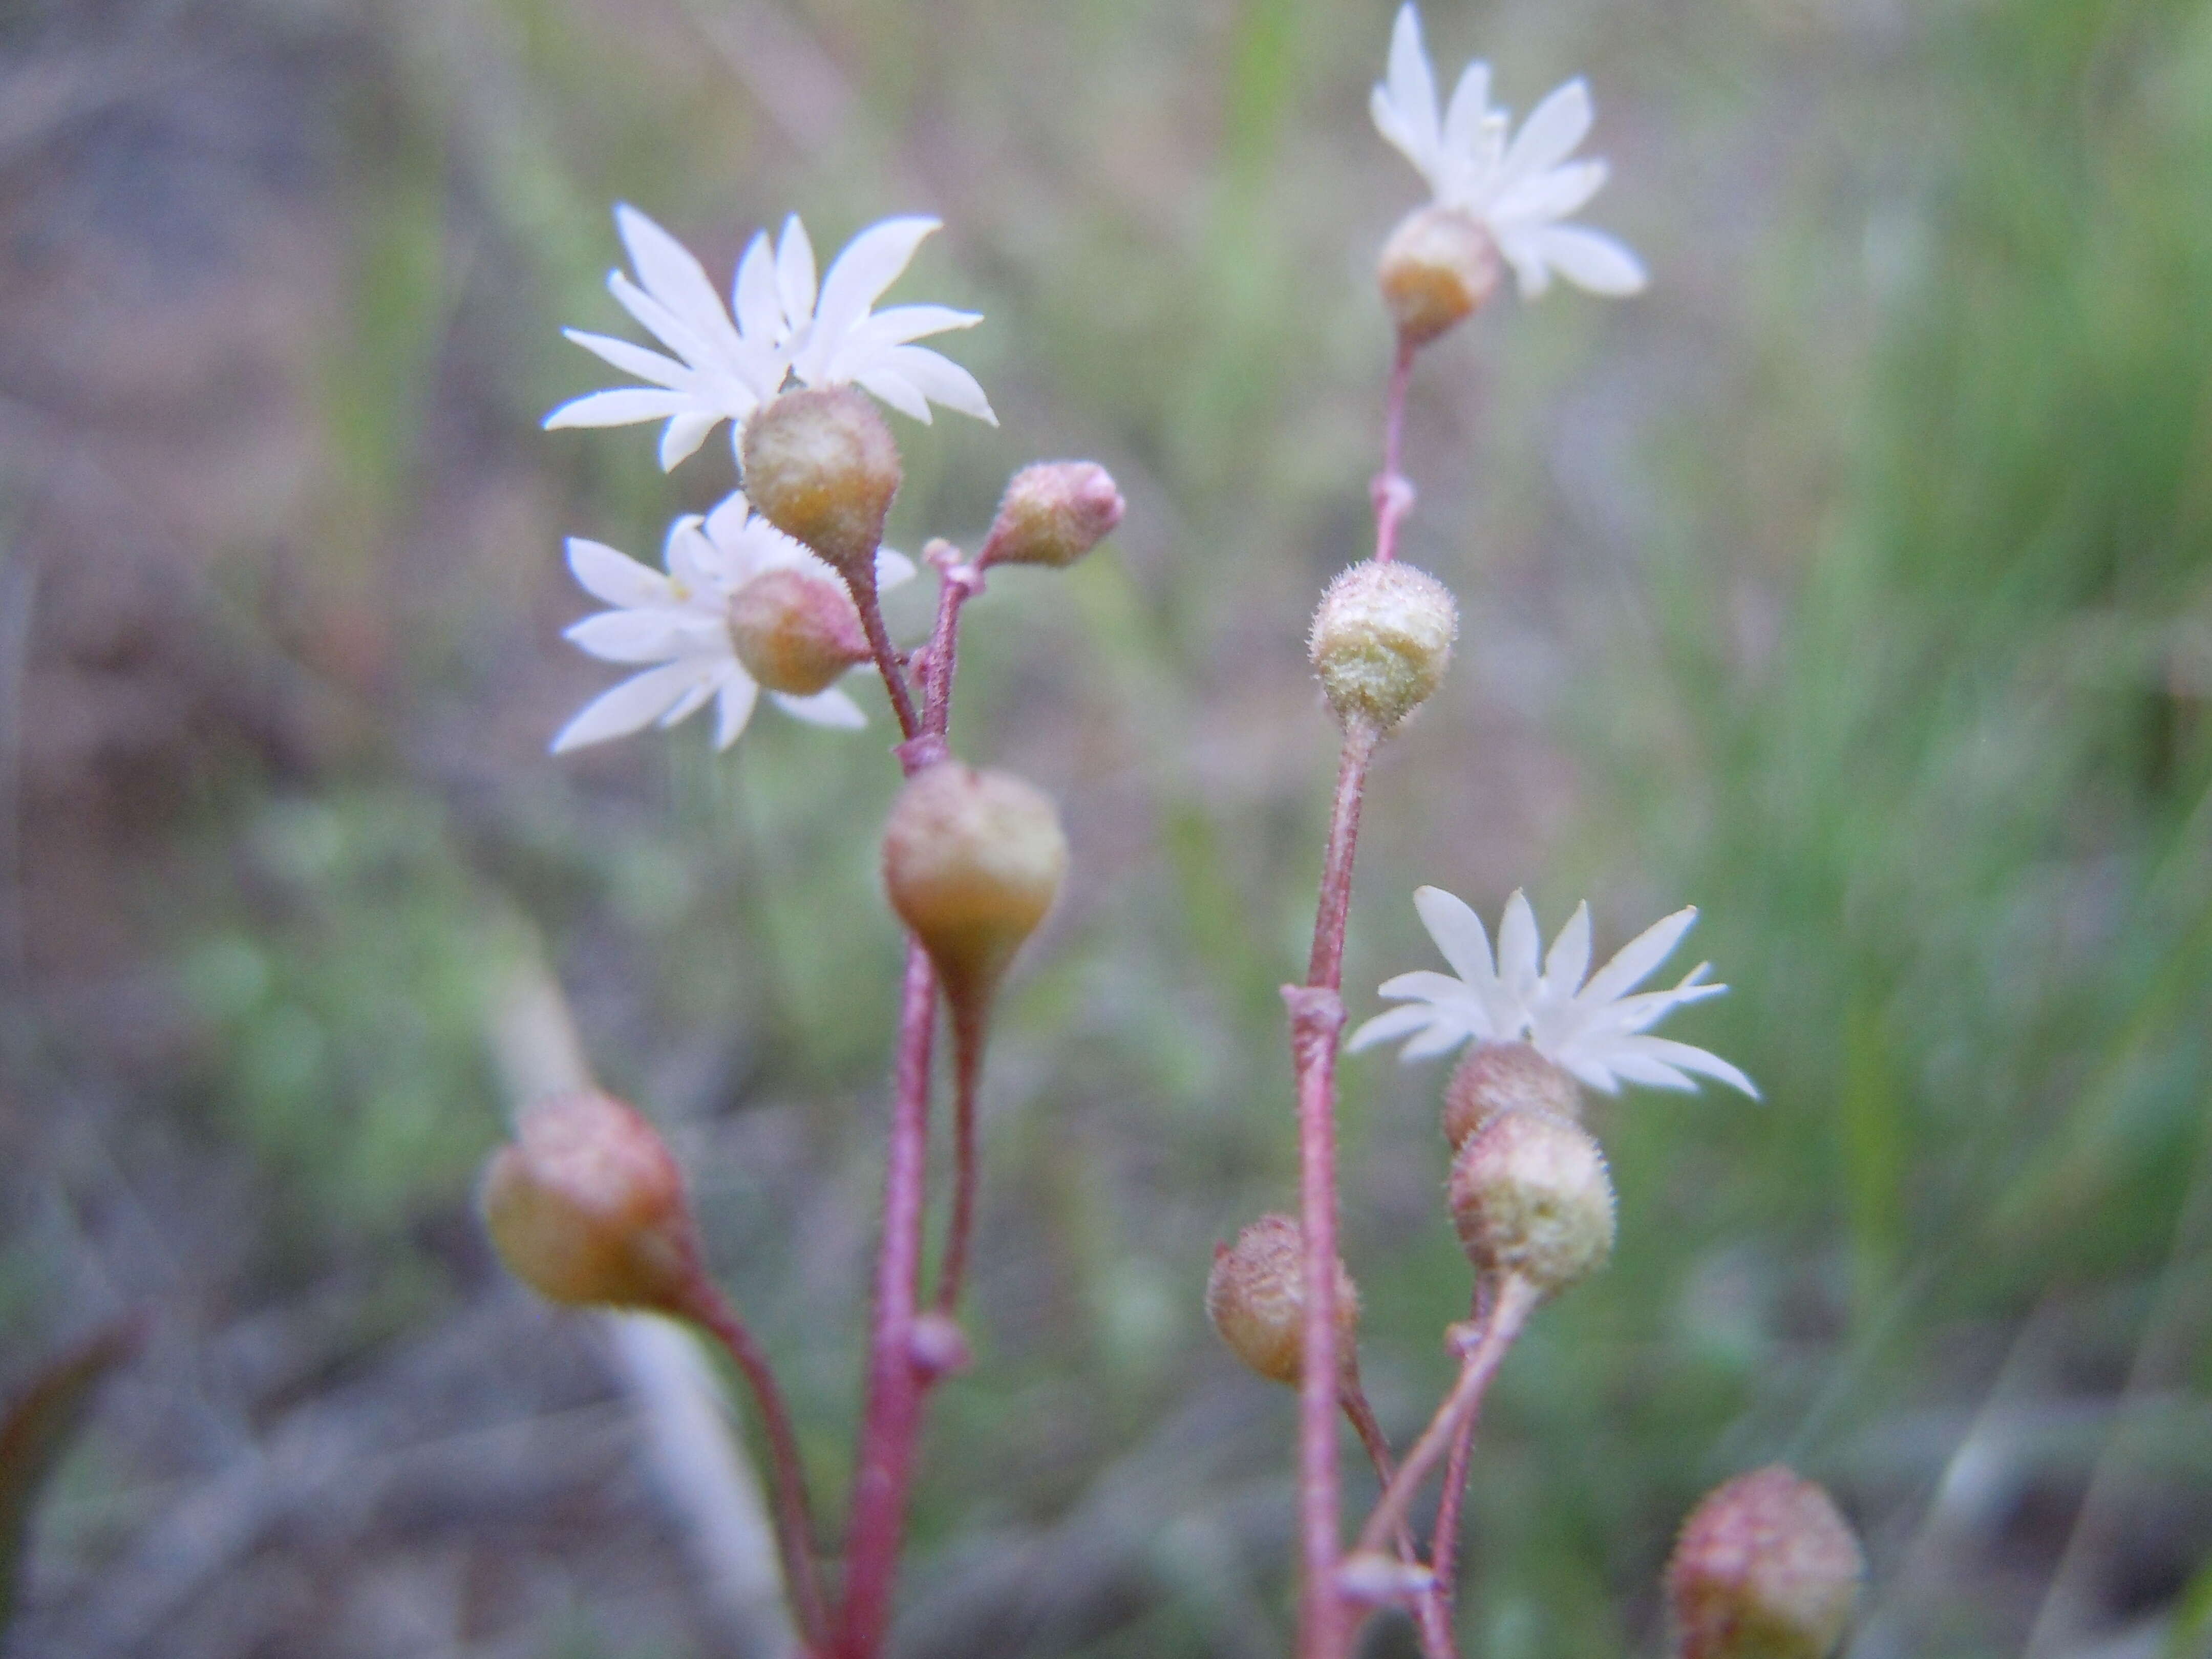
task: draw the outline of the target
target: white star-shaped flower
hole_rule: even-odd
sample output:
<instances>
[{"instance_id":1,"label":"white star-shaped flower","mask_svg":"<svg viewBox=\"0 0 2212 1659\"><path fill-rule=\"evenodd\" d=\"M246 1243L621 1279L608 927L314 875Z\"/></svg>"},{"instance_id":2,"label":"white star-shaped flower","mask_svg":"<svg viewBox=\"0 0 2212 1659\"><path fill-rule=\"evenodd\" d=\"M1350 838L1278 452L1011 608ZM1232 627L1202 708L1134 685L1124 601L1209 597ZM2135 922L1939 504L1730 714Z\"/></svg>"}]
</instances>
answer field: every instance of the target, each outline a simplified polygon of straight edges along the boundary
<instances>
[{"instance_id":1,"label":"white star-shaped flower","mask_svg":"<svg viewBox=\"0 0 2212 1659\"><path fill-rule=\"evenodd\" d=\"M556 753L633 733L651 724L671 727L712 701L716 708L716 746L726 750L750 718L759 689L737 657L728 623L729 600L745 584L772 569L799 568L835 583L836 574L807 550L751 512L743 495L734 493L703 518L689 514L672 524L665 545L665 574L601 543L574 537L566 544L569 568L585 590L613 607L575 623L564 635L590 654L614 663L653 665L596 698L562 730L550 746ZM797 719L825 726L856 728L866 725L865 714L846 692L834 686L810 697L770 692L771 700ZM915 567L905 556L885 548L876 556L878 586L890 588L913 577Z\"/></svg>"},{"instance_id":2,"label":"white star-shaped flower","mask_svg":"<svg viewBox=\"0 0 2212 1659\"><path fill-rule=\"evenodd\" d=\"M1630 994L1669 955L1696 919L1694 908L1685 908L1645 930L1585 982L1592 950L1588 904L1579 906L1539 965L1539 929L1524 894L1514 892L1501 918L1495 963L1484 924L1470 907L1440 888L1416 890L1416 909L1454 975L1423 970L1400 975L1380 986L1379 995L1408 1003L1366 1021L1349 1041L1353 1051L1406 1036L1401 1060L1441 1055L1467 1042L1524 1042L1586 1085L1610 1095L1626 1080L1671 1090L1694 1090L1692 1073L1711 1077L1757 1098L1757 1089L1738 1068L1704 1049L1645 1034L1674 1008L1719 994L1728 988L1703 981L1710 964L1701 963L1671 989Z\"/></svg>"},{"instance_id":3,"label":"white star-shaped flower","mask_svg":"<svg viewBox=\"0 0 2212 1659\"><path fill-rule=\"evenodd\" d=\"M996 424L984 392L966 370L912 340L979 322L981 315L927 304L871 311L874 302L906 267L920 241L940 222L923 216L888 219L855 235L817 286L813 252L802 223L792 215L776 242L757 231L740 259L727 309L696 258L646 215L623 204L616 209L618 230L638 279L611 270L607 283L618 302L676 356L671 357L618 338L570 329L566 337L649 385L594 392L562 404L545 418L546 428L611 426L665 419L659 458L666 471L694 453L717 423L732 422L732 440L752 410L780 392L793 373L803 385L859 384L889 404L927 423L931 401Z\"/></svg>"},{"instance_id":4,"label":"white star-shaped flower","mask_svg":"<svg viewBox=\"0 0 2212 1659\"><path fill-rule=\"evenodd\" d=\"M1577 286L1601 295L1624 295L1641 291L1648 279L1636 256L1619 240L1588 228L1559 222L1589 202L1608 176L1602 160L1567 161L1590 129L1594 114L1587 84L1578 77L1559 88L1540 102L1509 143L1507 112L1490 106L1490 66L1480 60L1469 62L1440 116L1436 83L1413 4L1400 10L1393 32L1387 78L1373 88L1370 107L1380 133L1408 158L1430 185L1438 204L1462 210L1488 228L1526 298L1545 293L1554 270Z\"/></svg>"}]
</instances>

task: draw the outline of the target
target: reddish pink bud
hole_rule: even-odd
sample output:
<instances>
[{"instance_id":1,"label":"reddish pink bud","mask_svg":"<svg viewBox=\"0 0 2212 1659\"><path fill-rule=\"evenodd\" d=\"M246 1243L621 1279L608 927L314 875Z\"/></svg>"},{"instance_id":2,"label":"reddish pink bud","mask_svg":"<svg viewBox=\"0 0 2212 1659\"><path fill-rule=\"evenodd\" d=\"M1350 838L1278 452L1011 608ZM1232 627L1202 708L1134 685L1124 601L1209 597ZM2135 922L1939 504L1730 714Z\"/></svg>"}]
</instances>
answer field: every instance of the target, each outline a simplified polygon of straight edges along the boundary
<instances>
[{"instance_id":1,"label":"reddish pink bud","mask_svg":"<svg viewBox=\"0 0 2212 1659\"><path fill-rule=\"evenodd\" d=\"M1294 1218L1268 1213L1243 1230L1234 1246L1218 1246L1207 1285L1206 1312L1219 1334L1240 1359L1262 1377L1295 1385L1302 1376L1304 1303L1302 1226ZM1353 1371L1359 1307L1357 1287L1339 1260L1335 1309L1341 1367L1348 1376Z\"/></svg>"},{"instance_id":2,"label":"reddish pink bud","mask_svg":"<svg viewBox=\"0 0 2212 1659\"><path fill-rule=\"evenodd\" d=\"M1011 479L978 561L979 564L1030 563L1064 568L1085 555L1119 525L1125 505L1114 480L1103 467L1085 460L1035 464L1022 470Z\"/></svg>"},{"instance_id":3,"label":"reddish pink bud","mask_svg":"<svg viewBox=\"0 0 2212 1659\"><path fill-rule=\"evenodd\" d=\"M1582 1089L1574 1079L1527 1042L1476 1042L1450 1077L1444 1091L1443 1128L1448 1141L1455 1150L1499 1112L1515 1110L1543 1112L1573 1121L1580 1121Z\"/></svg>"},{"instance_id":4,"label":"reddish pink bud","mask_svg":"<svg viewBox=\"0 0 2212 1659\"><path fill-rule=\"evenodd\" d=\"M685 1312L699 1273L696 1238L679 1168L656 1130L631 1107L597 1091L580 1091L540 1103L521 1120L515 1141L496 1150L485 1168L479 1202L491 1240L511 1272L549 1299L569 1305L602 1305Z\"/></svg>"},{"instance_id":5,"label":"reddish pink bud","mask_svg":"<svg viewBox=\"0 0 2212 1659\"><path fill-rule=\"evenodd\" d=\"M871 580L887 513L902 477L898 452L888 428L867 397L848 386L785 391L756 410L742 430L741 455L744 489L752 506L777 527L805 545L850 579Z\"/></svg>"},{"instance_id":6,"label":"reddish pink bud","mask_svg":"<svg viewBox=\"0 0 2212 1659\"><path fill-rule=\"evenodd\" d=\"M1463 210L1435 205L1419 209L1401 222L1386 244L1378 263L1378 280L1384 301L1404 342L1420 347L1444 333L1486 302L1497 290L1502 276L1500 253L1490 232Z\"/></svg>"},{"instance_id":7,"label":"reddish pink bud","mask_svg":"<svg viewBox=\"0 0 2212 1659\"><path fill-rule=\"evenodd\" d=\"M1734 1479L1709 1494L1686 1521L1667 1571L1665 1586L1674 1627L1676 1659L1828 1659L1844 1638L1865 1565L1858 1540L1825 1490L1779 1464Z\"/></svg>"},{"instance_id":8,"label":"reddish pink bud","mask_svg":"<svg viewBox=\"0 0 2212 1659\"><path fill-rule=\"evenodd\" d=\"M812 696L827 689L850 667L870 659L871 651L848 592L829 578L787 568L766 572L742 586L729 601L728 616L732 640L739 661L756 681L767 690L799 696Z\"/></svg>"}]
</instances>

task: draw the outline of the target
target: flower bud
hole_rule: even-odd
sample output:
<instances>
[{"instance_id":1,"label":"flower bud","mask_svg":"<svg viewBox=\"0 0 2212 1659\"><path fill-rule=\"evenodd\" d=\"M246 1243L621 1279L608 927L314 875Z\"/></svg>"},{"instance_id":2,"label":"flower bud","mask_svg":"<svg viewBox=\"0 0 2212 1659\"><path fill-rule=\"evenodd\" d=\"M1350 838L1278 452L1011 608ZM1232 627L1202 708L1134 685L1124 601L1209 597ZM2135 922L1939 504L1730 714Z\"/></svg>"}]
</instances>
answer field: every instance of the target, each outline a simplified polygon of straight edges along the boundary
<instances>
[{"instance_id":1,"label":"flower bud","mask_svg":"<svg viewBox=\"0 0 2212 1659\"><path fill-rule=\"evenodd\" d=\"M1825 1491L1779 1464L1735 1478L1709 1494L1686 1521L1666 1573L1667 1595L1674 1629L1676 1659L1828 1659L1844 1638L1865 1565L1856 1536Z\"/></svg>"},{"instance_id":2,"label":"flower bud","mask_svg":"<svg viewBox=\"0 0 2212 1659\"><path fill-rule=\"evenodd\" d=\"M1501 277L1501 258L1495 240L1486 228L1463 210L1435 205L1415 210L1400 223L1386 243L1378 263L1378 281L1385 304L1406 345L1421 346L1437 338L1480 307L1497 291Z\"/></svg>"},{"instance_id":3,"label":"flower bud","mask_svg":"<svg viewBox=\"0 0 2212 1659\"><path fill-rule=\"evenodd\" d=\"M1577 1122L1581 1118L1581 1088L1572 1077L1525 1042L1476 1042L1447 1082L1443 1096L1443 1129L1455 1151L1498 1113L1515 1110L1540 1112Z\"/></svg>"},{"instance_id":4,"label":"flower bud","mask_svg":"<svg viewBox=\"0 0 2212 1659\"><path fill-rule=\"evenodd\" d=\"M744 489L751 505L779 529L802 543L848 577L872 578L874 555L881 542L885 517L902 477L898 452L885 422L867 397L848 386L786 391L761 405L746 422L740 443Z\"/></svg>"},{"instance_id":5,"label":"flower bud","mask_svg":"<svg viewBox=\"0 0 2212 1659\"><path fill-rule=\"evenodd\" d=\"M768 690L799 696L812 696L827 689L851 666L867 660L872 654L850 595L842 588L826 578L789 568L765 572L743 585L729 601L728 623L736 656L750 676Z\"/></svg>"},{"instance_id":6,"label":"flower bud","mask_svg":"<svg viewBox=\"0 0 2212 1659\"><path fill-rule=\"evenodd\" d=\"M588 1091L558 1097L532 1108L518 1126L517 1139L495 1152L487 1164L480 1188L479 1204L492 1242L510 1272L550 1300L571 1305L606 1305L680 1312L685 1309L698 1272L696 1238L680 1170L661 1137L639 1112L608 1096Z\"/></svg>"},{"instance_id":7,"label":"flower bud","mask_svg":"<svg viewBox=\"0 0 2212 1659\"><path fill-rule=\"evenodd\" d=\"M906 782L892 809L884 842L884 878L893 908L927 949L957 1017L981 1012L1016 951L1047 914L1066 867L1067 846L1054 805L1041 791L1010 774L975 769L949 759L928 767Z\"/></svg>"},{"instance_id":8,"label":"flower bud","mask_svg":"<svg viewBox=\"0 0 2212 1659\"><path fill-rule=\"evenodd\" d=\"M1271 1212L1243 1229L1233 1246L1218 1245L1207 1285L1206 1305L1209 1318L1227 1345L1252 1370L1267 1379L1296 1385L1303 1376L1304 1298L1303 1230L1297 1219ZM1337 1266L1335 1313L1341 1370L1348 1376L1355 1370L1359 1303L1357 1289L1340 1258Z\"/></svg>"},{"instance_id":9,"label":"flower bud","mask_svg":"<svg viewBox=\"0 0 2212 1659\"><path fill-rule=\"evenodd\" d=\"M1546 1295L1564 1289L1605 1263L1615 1238L1614 1196L1601 1152L1594 1139L1575 1123L1546 1114L1515 1110L1498 1115L1466 1141L1454 1161L1448 1188L1449 1206L1462 1244L1480 1270L1517 1273Z\"/></svg>"},{"instance_id":10,"label":"flower bud","mask_svg":"<svg viewBox=\"0 0 2212 1659\"><path fill-rule=\"evenodd\" d=\"M1346 569L1330 584L1315 616L1309 653L1330 706L1343 724L1365 721L1386 733L1435 691L1448 665L1458 626L1455 604L1448 588L1425 573L1401 562L1364 562Z\"/></svg>"},{"instance_id":11,"label":"flower bud","mask_svg":"<svg viewBox=\"0 0 2212 1659\"><path fill-rule=\"evenodd\" d=\"M1009 483L977 563L1029 563L1065 568L1088 552L1115 528L1123 515L1124 502L1112 477L1103 466L1082 460L1033 464L1016 473Z\"/></svg>"}]
</instances>

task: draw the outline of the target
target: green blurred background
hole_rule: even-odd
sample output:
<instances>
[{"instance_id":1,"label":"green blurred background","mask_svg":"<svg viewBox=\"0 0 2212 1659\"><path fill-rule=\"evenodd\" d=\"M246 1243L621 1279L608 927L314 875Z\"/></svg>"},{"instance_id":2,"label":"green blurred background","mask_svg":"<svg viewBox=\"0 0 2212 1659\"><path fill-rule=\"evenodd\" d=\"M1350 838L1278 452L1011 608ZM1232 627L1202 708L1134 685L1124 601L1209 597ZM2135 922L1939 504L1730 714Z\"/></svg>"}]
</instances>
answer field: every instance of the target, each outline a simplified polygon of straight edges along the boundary
<instances>
[{"instance_id":1,"label":"green blurred background","mask_svg":"<svg viewBox=\"0 0 2212 1659\"><path fill-rule=\"evenodd\" d=\"M611 674L558 638L589 607L559 562L567 532L654 556L666 521L732 486L723 441L664 479L647 431L541 434L544 410L610 380L557 327L631 331L602 289L617 198L654 214L726 278L747 235L799 209L825 256L873 217L927 210L947 222L899 290L987 313L947 348L987 385L1003 424L895 422L908 465L893 539L977 538L1008 471L1041 454L1103 459L1129 497L1122 532L1070 576L1008 572L971 611L956 744L1052 787L1076 848L1071 888L1012 991L990 1080L975 1373L941 1394L927 1449L899 1648L907 1656L1269 1656L1287 1650L1290 1404L1218 1349L1200 1307L1212 1242L1292 1194L1288 1073L1276 987L1303 963L1334 744L1300 648L1319 586L1364 548L1388 343L1370 260L1419 185L1365 118L1392 15L1388 1L14 0L0 37L0 1390L118 1315L145 1324L46 1492L9 1651L27 1656L679 1656L753 1653L687 1550L599 1327L535 1305L489 1259L467 1194L505 1111L498 1056L518 986L550 969L602 1078L661 1121L692 1171L717 1267L783 1366L829 1508L848 1471L897 959L872 866L895 769L873 735L823 733L766 712L725 757L699 723L552 761L546 739ZM2212 1646L2212 9L2173 0L1433 0L1427 32L1445 75L1479 52L1515 110L1585 72L1614 179L1586 216L1635 245L1654 273L1644 298L1507 302L1425 356L1413 391L1409 555L1461 595L1462 647L1445 692L1385 754L1371 790L1346 978L1356 1018L1384 975L1433 962L1409 893L1434 882L1495 914L1524 884L1549 933L1587 895L1603 952L1684 902L1729 994L1672 1028L1744 1065L1767 1097L1632 1095L1598 1113L1623 1202L1615 1267L1544 1313L1501 1379L1474 1468L1462 1628L1485 1659L1657 1653L1656 1576L1679 1517L1708 1486L1778 1457L1829 1483L1864 1531L1874 1570L1856 1654L2185 1659ZM1468 1279L1440 1200L1439 1066L1346 1068L1345 1203L1371 1388L1401 1436L1426 1418Z\"/></svg>"}]
</instances>

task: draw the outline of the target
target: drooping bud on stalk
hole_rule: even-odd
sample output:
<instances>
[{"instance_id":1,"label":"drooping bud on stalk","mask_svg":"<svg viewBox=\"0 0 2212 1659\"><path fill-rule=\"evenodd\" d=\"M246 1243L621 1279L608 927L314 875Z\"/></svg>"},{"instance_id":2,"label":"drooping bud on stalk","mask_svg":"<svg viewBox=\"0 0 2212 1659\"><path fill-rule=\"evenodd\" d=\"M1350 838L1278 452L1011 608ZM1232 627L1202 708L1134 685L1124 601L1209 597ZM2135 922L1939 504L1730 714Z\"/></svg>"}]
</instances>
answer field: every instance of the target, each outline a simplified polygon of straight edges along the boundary
<instances>
[{"instance_id":1,"label":"drooping bud on stalk","mask_svg":"<svg viewBox=\"0 0 2212 1659\"><path fill-rule=\"evenodd\" d=\"M1378 282L1385 304L1405 343L1418 348L1441 336L1488 301L1498 287L1502 274L1500 252L1491 233L1471 215L1460 209L1433 205L1415 210L1400 223L1386 243L1378 263Z\"/></svg>"},{"instance_id":2,"label":"drooping bud on stalk","mask_svg":"<svg viewBox=\"0 0 2212 1659\"><path fill-rule=\"evenodd\" d=\"M1310 640L1310 656L1333 710L1346 726L1364 721L1386 734L1437 690L1448 666L1458 626L1455 604L1449 590L1430 575L1401 562L1366 561L1346 568L1330 584L1316 614Z\"/></svg>"},{"instance_id":3,"label":"drooping bud on stalk","mask_svg":"<svg viewBox=\"0 0 2212 1659\"><path fill-rule=\"evenodd\" d=\"M1572 1077L1525 1042L1476 1042L1450 1077L1443 1095L1443 1129L1455 1151L1498 1113L1513 1110L1541 1112L1578 1122L1582 1106L1581 1087Z\"/></svg>"},{"instance_id":4,"label":"drooping bud on stalk","mask_svg":"<svg viewBox=\"0 0 2212 1659\"><path fill-rule=\"evenodd\" d=\"M659 1133L635 1109L605 1094L584 1090L533 1106L518 1127L517 1139L493 1153L482 1180L478 1199L488 1231L507 1269L550 1300L570 1305L603 1305L672 1312L689 1312L699 1272L697 1241L678 1166Z\"/></svg>"},{"instance_id":5,"label":"drooping bud on stalk","mask_svg":"<svg viewBox=\"0 0 2212 1659\"><path fill-rule=\"evenodd\" d=\"M1302 1377L1304 1332L1303 1230L1297 1219L1271 1212L1243 1229L1234 1246L1218 1245L1206 1290L1208 1317L1228 1346L1254 1372L1272 1380L1296 1386ZM1359 1304L1356 1286L1340 1259L1337 1267L1335 1314L1342 1370L1348 1377L1355 1371Z\"/></svg>"},{"instance_id":6,"label":"drooping bud on stalk","mask_svg":"<svg viewBox=\"0 0 2212 1659\"><path fill-rule=\"evenodd\" d=\"M1474 1264L1484 1272L1516 1272L1547 1296L1570 1285L1604 1264L1610 1254L1615 1233L1614 1195L1601 1152L1594 1139L1576 1123L1547 1114L1514 1110L1498 1115L1468 1139L1455 1159L1448 1186L1449 1204L1462 1244Z\"/></svg>"},{"instance_id":7,"label":"drooping bud on stalk","mask_svg":"<svg viewBox=\"0 0 2212 1659\"><path fill-rule=\"evenodd\" d=\"M849 579L872 580L874 554L881 543L884 521L902 477L898 453L888 428L867 396L848 386L786 391L761 405L746 422L740 443L744 490L752 505L777 527L807 546Z\"/></svg>"},{"instance_id":8,"label":"drooping bud on stalk","mask_svg":"<svg viewBox=\"0 0 2212 1659\"><path fill-rule=\"evenodd\" d=\"M1020 470L1010 481L978 559L978 564L1029 563L1065 568L1087 553L1115 528L1123 515L1124 503L1115 481L1103 466L1085 461L1038 463Z\"/></svg>"},{"instance_id":9,"label":"drooping bud on stalk","mask_svg":"<svg viewBox=\"0 0 2212 1659\"><path fill-rule=\"evenodd\" d=\"M1667 1595L1675 1632L1675 1659L1827 1659L1843 1640L1866 1565L1857 1539L1826 1492L1779 1464L1732 1480L1708 1495L1686 1519L1666 1573Z\"/></svg>"},{"instance_id":10,"label":"drooping bud on stalk","mask_svg":"<svg viewBox=\"0 0 2212 1659\"><path fill-rule=\"evenodd\" d=\"M906 782L893 807L884 841L884 877L893 908L927 948L956 1018L979 1018L1012 956L1048 912L1066 868L1067 846L1054 803L1041 792L1014 775L945 761L927 768Z\"/></svg>"},{"instance_id":11,"label":"drooping bud on stalk","mask_svg":"<svg viewBox=\"0 0 2212 1659\"><path fill-rule=\"evenodd\" d=\"M799 696L812 696L826 690L849 668L870 659L870 648L849 593L826 578L789 568L768 571L743 585L729 601L728 621L736 657L753 678L769 690Z\"/></svg>"}]
</instances>

